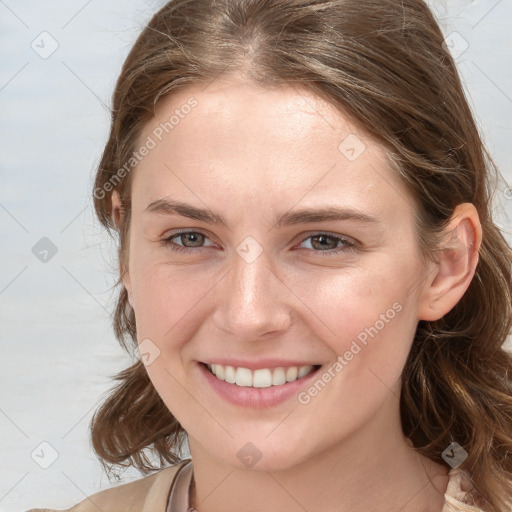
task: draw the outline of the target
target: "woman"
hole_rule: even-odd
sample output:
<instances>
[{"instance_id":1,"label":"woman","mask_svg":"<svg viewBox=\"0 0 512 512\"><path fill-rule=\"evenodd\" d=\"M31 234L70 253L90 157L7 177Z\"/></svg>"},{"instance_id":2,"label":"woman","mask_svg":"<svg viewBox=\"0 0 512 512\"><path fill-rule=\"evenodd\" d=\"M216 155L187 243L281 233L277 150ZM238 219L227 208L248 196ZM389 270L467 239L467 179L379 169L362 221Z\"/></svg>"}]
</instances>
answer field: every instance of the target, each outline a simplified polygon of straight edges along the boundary
<instances>
[{"instance_id":1,"label":"woman","mask_svg":"<svg viewBox=\"0 0 512 512\"><path fill-rule=\"evenodd\" d=\"M111 131L95 181L95 207L102 224L119 232L120 294L115 313L115 334L128 350L138 345L140 360L117 376L120 383L92 420L92 444L106 468L130 464L153 475L87 498L72 511L299 511L505 511L512 504L511 358L501 347L511 327L510 248L490 216L493 166L484 149L440 29L423 0L220 0L172 0L154 16L127 58L115 90ZM192 458L181 460L181 446L187 439Z\"/></svg>"}]
</instances>

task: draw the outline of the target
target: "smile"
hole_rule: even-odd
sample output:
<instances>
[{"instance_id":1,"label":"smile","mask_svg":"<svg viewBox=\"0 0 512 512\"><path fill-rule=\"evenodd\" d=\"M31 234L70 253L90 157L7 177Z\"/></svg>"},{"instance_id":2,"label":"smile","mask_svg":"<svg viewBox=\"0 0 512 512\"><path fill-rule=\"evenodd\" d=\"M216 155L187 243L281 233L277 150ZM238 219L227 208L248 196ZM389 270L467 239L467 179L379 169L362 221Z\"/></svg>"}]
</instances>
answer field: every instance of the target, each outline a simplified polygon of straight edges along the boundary
<instances>
[{"instance_id":1,"label":"smile","mask_svg":"<svg viewBox=\"0 0 512 512\"><path fill-rule=\"evenodd\" d=\"M242 387L266 388L274 386L280 386L287 383L293 382L309 375L316 367L312 365L270 368L265 368L254 370L242 367L226 366L219 364L206 364L207 367L216 378L222 381Z\"/></svg>"}]
</instances>

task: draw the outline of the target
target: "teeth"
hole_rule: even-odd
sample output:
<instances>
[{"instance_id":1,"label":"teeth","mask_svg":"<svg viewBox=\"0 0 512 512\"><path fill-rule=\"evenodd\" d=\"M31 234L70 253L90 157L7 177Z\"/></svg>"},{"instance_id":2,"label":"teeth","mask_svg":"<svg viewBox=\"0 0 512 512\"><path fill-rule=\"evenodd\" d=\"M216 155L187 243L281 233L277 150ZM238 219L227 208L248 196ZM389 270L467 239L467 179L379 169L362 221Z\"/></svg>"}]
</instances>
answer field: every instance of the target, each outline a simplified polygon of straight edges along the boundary
<instances>
[{"instance_id":1,"label":"teeth","mask_svg":"<svg viewBox=\"0 0 512 512\"><path fill-rule=\"evenodd\" d=\"M259 369L252 372L252 387L258 387L263 388L272 386L272 372L268 369Z\"/></svg>"},{"instance_id":2,"label":"teeth","mask_svg":"<svg viewBox=\"0 0 512 512\"><path fill-rule=\"evenodd\" d=\"M216 365L216 374L220 380L225 380L225 370L223 366L221 365Z\"/></svg>"},{"instance_id":3,"label":"teeth","mask_svg":"<svg viewBox=\"0 0 512 512\"><path fill-rule=\"evenodd\" d=\"M285 372L283 368L275 368L272 374L272 385L276 386L277 385L281 385L285 383L286 383L286 377Z\"/></svg>"},{"instance_id":4,"label":"teeth","mask_svg":"<svg viewBox=\"0 0 512 512\"><path fill-rule=\"evenodd\" d=\"M272 369L265 368L252 371L249 369L241 367L225 366L218 364L209 364L208 367L213 374L220 380L243 387L250 387L263 388L282 385L288 382L292 382L308 375L315 368L311 365L298 367L290 367L286 368L280 367Z\"/></svg>"},{"instance_id":5,"label":"teeth","mask_svg":"<svg viewBox=\"0 0 512 512\"><path fill-rule=\"evenodd\" d=\"M235 376L236 381L236 385L241 386L248 386L246 387L252 386L252 373L249 369L243 368L237 368ZM216 374L218 378L222 380L221 376L219 374L218 367Z\"/></svg>"},{"instance_id":6,"label":"teeth","mask_svg":"<svg viewBox=\"0 0 512 512\"><path fill-rule=\"evenodd\" d=\"M297 379L299 379L305 376L311 372L312 367L308 366L303 366L298 369L298 374Z\"/></svg>"},{"instance_id":7,"label":"teeth","mask_svg":"<svg viewBox=\"0 0 512 512\"><path fill-rule=\"evenodd\" d=\"M234 367L232 366L226 366L225 369L225 381L232 384L235 384L236 380L236 372Z\"/></svg>"},{"instance_id":8,"label":"teeth","mask_svg":"<svg viewBox=\"0 0 512 512\"><path fill-rule=\"evenodd\" d=\"M291 382L297 379L298 373L297 367L291 367L287 369L286 374L286 380L287 382Z\"/></svg>"}]
</instances>

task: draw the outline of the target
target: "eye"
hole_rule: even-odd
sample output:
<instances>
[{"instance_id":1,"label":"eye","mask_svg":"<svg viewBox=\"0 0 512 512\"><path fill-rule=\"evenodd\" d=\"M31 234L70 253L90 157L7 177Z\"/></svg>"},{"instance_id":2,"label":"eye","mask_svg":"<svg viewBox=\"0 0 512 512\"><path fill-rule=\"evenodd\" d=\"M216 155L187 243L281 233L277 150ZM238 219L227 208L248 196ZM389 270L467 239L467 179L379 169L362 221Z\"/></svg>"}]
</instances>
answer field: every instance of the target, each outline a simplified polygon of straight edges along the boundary
<instances>
[{"instance_id":1,"label":"eye","mask_svg":"<svg viewBox=\"0 0 512 512\"><path fill-rule=\"evenodd\" d=\"M326 256L339 255L340 252L344 252L356 250L357 247L355 242L344 237L338 235L327 233L317 233L306 238L300 245L308 242L312 251L322 253L322 256Z\"/></svg>"},{"instance_id":2,"label":"eye","mask_svg":"<svg viewBox=\"0 0 512 512\"><path fill-rule=\"evenodd\" d=\"M185 230L173 234L161 241L162 245L168 247L172 250L178 252L192 253L193 252L201 252L203 245L208 239L206 235L200 232L192 231L185 231Z\"/></svg>"},{"instance_id":3,"label":"eye","mask_svg":"<svg viewBox=\"0 0 512 512\"><path fill-rule=\"evenodd\" d=\"M357 249L357 244L353 241L347 238L337 235L329 233L317 233L307 237L299 246L308 242L310 246L305 248L314 252L319 253L323 256L329 256L338 255L342 252L352 251ZM183 230L172 234L161 241L162 245L176 252L189 253L195 253L202 252L202 249L215 246L211 243L205 245L205 242L209 241L208 237L204 234L198 231L191 231Z\"/></svg>"}]
</instances>

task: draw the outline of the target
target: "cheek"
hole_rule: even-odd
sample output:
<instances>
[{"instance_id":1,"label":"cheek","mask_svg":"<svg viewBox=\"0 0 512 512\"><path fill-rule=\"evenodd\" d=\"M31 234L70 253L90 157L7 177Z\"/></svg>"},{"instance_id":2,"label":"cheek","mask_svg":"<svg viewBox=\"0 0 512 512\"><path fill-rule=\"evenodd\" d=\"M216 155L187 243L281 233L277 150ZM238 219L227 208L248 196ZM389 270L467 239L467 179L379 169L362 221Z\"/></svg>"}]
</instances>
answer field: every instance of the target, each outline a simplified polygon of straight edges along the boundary
<instances>
[{"instance_id":1,"label":"cheek","mask_svg":"<svg viewBox=\"0 0 512 512\"><path fill-rule=\"evenodd\" d=\"M332 400L354 411L366 404L367 411L377 404L396 385L406 361L417 325L417 313L411 288L416 270L412 265L393 265L389 262L380 266L375 265L366 271L352 269L325 277L318 277L315 287L302 285L301 299L311 311L307 323L315 336L332 350L332 362L320 378L331 390L325 395L333 393ZM316 396L317 391L313 389L304 396L304 403ZM323 384L319 382L318 389L323 389ZM322 403L333 403L329 400Z\"/></svg>"},{"instance_id":2,"label":"cheek","mask_svg":"<svg viewBox=\"0 0 512 512\"><path fill-rule=\"evenodd\" d=\"M197 324L197 314L204 314L205 297L209 294L215 281L212 277L210 272L204 272L185 267L177 269L165 264L160 263L154 264L146 263L137 270L136 277L132 282L137 299L136 309L135 307L138 338L148 337L177 346L191 337L190 329Z\"/></svg>"},{"instance_id":3,"label":"cheek","mask_svg":"<svg viewBox=\"0 0 512 512\"><path fill-rule=\"evenodd\" d=\"M215 283L219 280L218 273L212 268L200 268L196 265L171 265L165 261L165 257L156 257L148 251L136 249L140 252L134 252L130 267L130 272L135 302L135 315L140 355L144 350L143 343L158 356L145 368L156 389L170 410L175 411L188 411L190 407L190 396L183 391L190 376L191 363L194 359L194 341L200 338L197 332L212 313L211 298L215 289Z\"/></svg>"},{"instance_id":4,"label":"cheek","mask_svg":"<svg viewBox=\"0 0 512 512\"><path fill-rule=\"evenodd\" d=\"M310 312L308 316L311 324L315 326L317 332L322 332L322 340L329 345L339 355L349 350L352 340L358 340L362 346L371 339L382 336L386 333L397 335L404 326L409 333L412 321L407 322L407 318L414 317L411 292L411 284L416 270L410 265L389 265L384 261L378 262L376 257L374 265L370 263L364 268L348 268L302 276L293 283L293 290Z\"/></svg>"},{"instance_id":5,"label":"cheek","mask_svg":"<svg viewBox=\"0 0 512 512\"><path fill-rule=\"evenodd\" d=\"M329 331L321 341L330 347L333 354L332 359L321 371L309 387L301 391L297 398L299 405L294 418L294 423L287 423L282 429L282 436L300 439L301 429L295 425L306 424L310 430L324 424L323 437L317 441L322 449L359 429L381 411L384 403L393 404L400 394L400 377L407 359L417 323L414 304L407 300L408 287L404 283L368 276L368 279L340 280L341 287L334 281L328 285L332 287L330 294L326 284L322 293L315 297L315 302L320 306L317 311L329 325L330 329L326 329L321 321L315 321L317 326L316 334Z\"/></svg>"},{"instance_id":6,"label":"cheek","mask_svg":"<svg viewBox=\"0 0 512 512\"><path fill-rule=\"evenodd\" d=\"M140 254L133 258L130 270L136 305L135 310L137 333L141 357L144 351L149 351L152 356L150 364L146 364L146 371L155 388L168 408L182 424L188 424L187 418L201 417L204 413L197 400L191 400L191 392L187 383L190 377L187 366L192 358L187 356L191 343L205 318L205 298L211 290L212 276L207 273L201 273L186 267L178 268L146 258Z\"/></svg>"}]
</instances>

